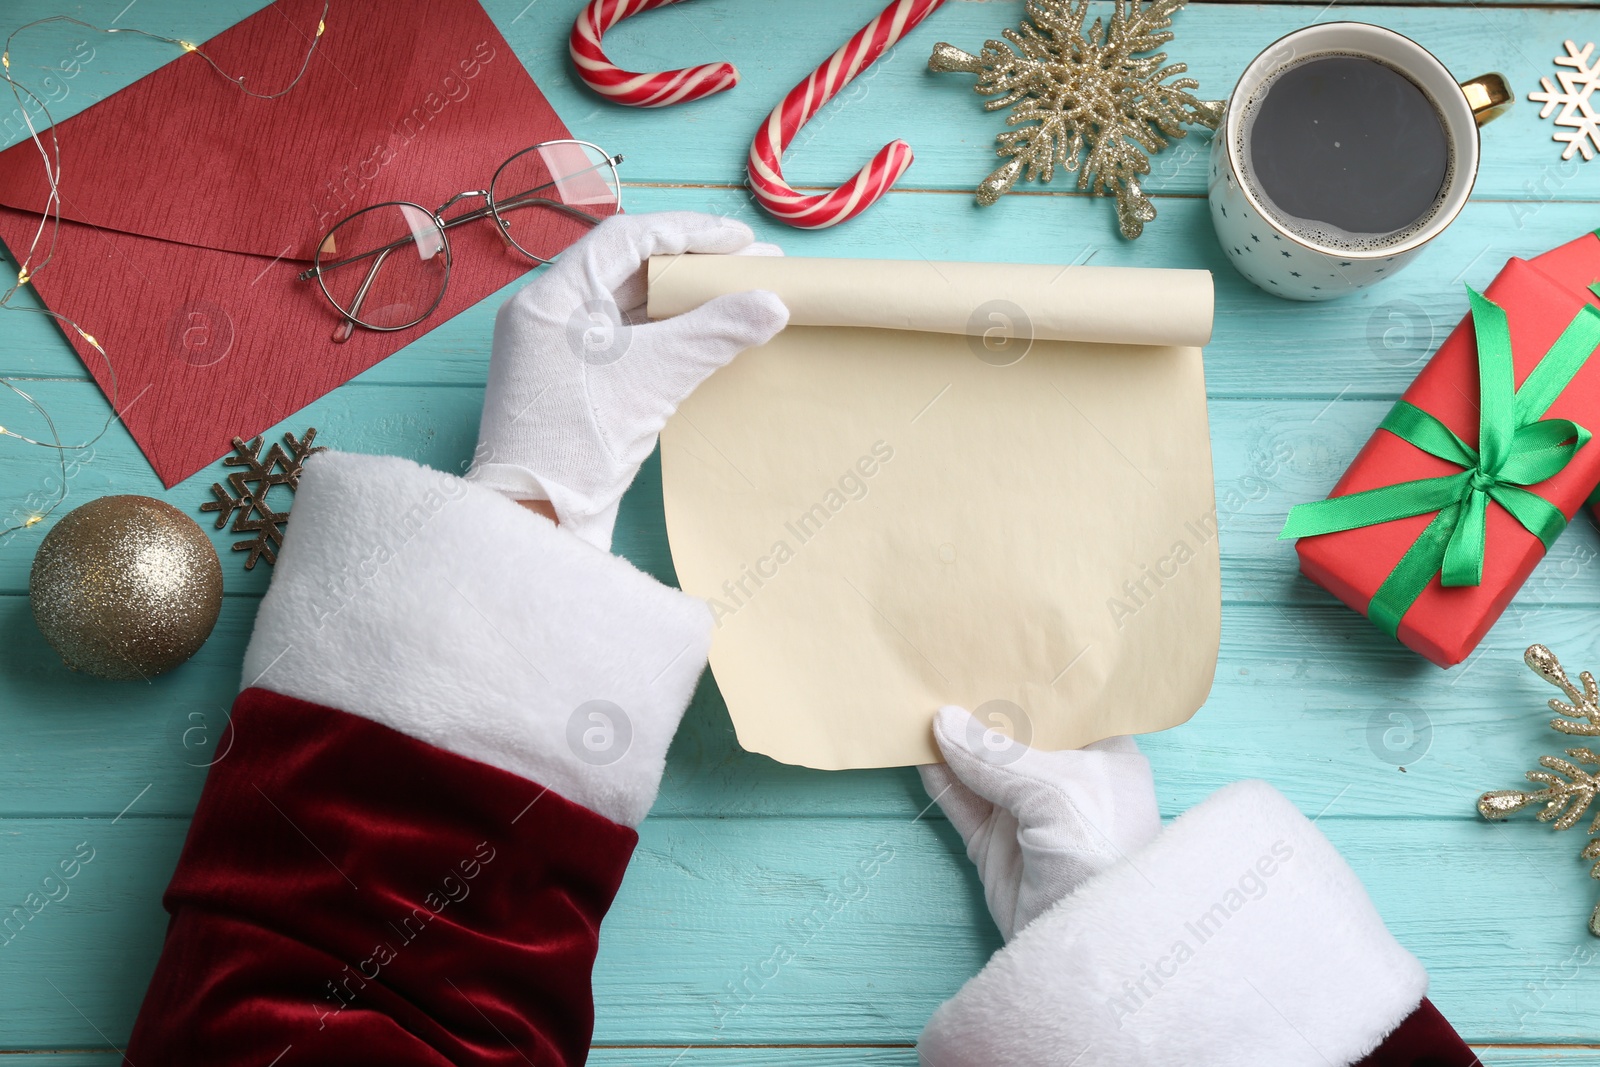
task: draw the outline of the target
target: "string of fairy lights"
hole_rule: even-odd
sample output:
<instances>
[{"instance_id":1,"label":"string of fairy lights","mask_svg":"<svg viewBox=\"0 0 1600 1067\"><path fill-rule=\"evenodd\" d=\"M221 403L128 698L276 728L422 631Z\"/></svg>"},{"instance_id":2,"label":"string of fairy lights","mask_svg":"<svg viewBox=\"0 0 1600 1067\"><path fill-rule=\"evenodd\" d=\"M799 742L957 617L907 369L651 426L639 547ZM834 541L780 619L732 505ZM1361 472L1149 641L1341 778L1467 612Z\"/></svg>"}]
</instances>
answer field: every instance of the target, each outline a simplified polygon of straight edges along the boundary
<instances>
[{"instance_id":1,"label":"string of fairy lights","mask_svg":"<svg viewBox=\"0 0 1600 1067\"><path fill-rule=\"evenodd\" d=\"M0 56L0 76L9 87L45 170L49 190L44 209L26 252L18 257L15 280L0 295L0 309L44 315L81 338L103 361L107 377L106 394L111 410L96 435L78 444L64 444L50 412L12 378L0 377L0 384L35 411L47 431L47 439L38 439L0 423L0 436L29 445L55 450L59 463L59 491L46 506L31 508L25 520L0 529L0 539L44 521L67 499L68 455L89 452L120 417L118 377L111 359L98 339L74 319L44 306L17 305L11 302L54 258L61 223L60 154L54 120L44 99L13 76L11 55L14 40L25 31L50 24L69 24L102 35L130 34L169 44L202 59L226 82L248 96L264 100L278 99L294 89L303 79L325 31L329 5L326 1L298 72L284 87L271 92L258 92L247 86L243 75L230 75L200 46L187 40L132 27L101 27L68 15L53 15L27 23L8 34ZM43 117L42 125L34 124L33 108Z\"/></svg>"}]
</instances>

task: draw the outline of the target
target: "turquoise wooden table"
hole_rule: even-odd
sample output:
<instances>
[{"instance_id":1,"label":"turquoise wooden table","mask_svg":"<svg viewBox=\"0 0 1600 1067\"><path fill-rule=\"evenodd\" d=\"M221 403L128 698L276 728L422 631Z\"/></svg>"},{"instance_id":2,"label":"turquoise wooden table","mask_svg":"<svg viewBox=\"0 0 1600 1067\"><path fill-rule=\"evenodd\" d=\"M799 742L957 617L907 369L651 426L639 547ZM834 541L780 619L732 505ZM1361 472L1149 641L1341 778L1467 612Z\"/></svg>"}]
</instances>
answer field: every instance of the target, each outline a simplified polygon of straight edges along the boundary
<instances>
[{"instance_id":1,"label":"turquoise wooden table","mask_svg":"<svg viewBox=\"0 0 1600 1067\"><path fill-rule=\"evenodd\" d=\"M1178 17L1173 57L1188 62L1205 95L1224 96L1248 58L1292 27L1339 18L1383 23L1422 41L1461 78L1500 69L1525 99L1483 133L1483 170L1466 213L1412 268L1376 289L1324 306L1293 305L1259 293L1232 272L1212 237L1204 195L1205 139L1192 138L1158 159L1150 183L1160 215L1136 243L1118 236L1111 203L1034 185L980 210L969 190L990 169L997 118L982 111L967 78L924 72L935 40L974 49L1020 16L1019 3L952 1L805 129L785 161L796 185L833 186L894 135L913 143L917 160L896 191L858 220L833 230L804 233L767 222L740 187L749 136L781 95L877 10L879 0L809 0L805 5L705 0L641 16L606 37L613 58L641 70L728 58L744 75L736 91L682 108L639 112L603 103L573 82L564 46L578 0L486 0L490 14L574 133L623 153L630 210L693 209L737 215L795 255L1197 267L1216 274L1216 334L1206 353L1223 572L1224 628L1212 697L1190 724L1144 740L1167 818L1241 776L1263 776L1284 791L1350 859L1396 936L1429 967L1433 999L1490 1064L1600 1064L1600 945L1584 928L1599 887L1576 857L1580 838L1524 822L1484 825L1473 811L1480 790L1509 786L1556 744L1541 712L1548 689L1519 663L1527 643L1548 642L1573 668L1600 665L1600 540L1587 517L1574 522L1473 658L1446 673L1420 660L1297 575L1293 550L1273 538L1290 504L1322 496L1466 305L1462 282L1484 286L1507 256L1538 253L1600 225L1600 163L1565 162L1526 95L1567 40L1600 41L1600 9L1482 2L1365 6L1196 2ZM609 1065L913 1065L915 1036L934 1007L976 971L999 942L956 834L928 804L913 770L825 773L784 766L738 749L721 698L705 684L673 746L661 795L601 939L594 1063ZM150 684L104 683L67 672L32 625L26 593L28 567L48 522L0 541L0 900L7 912L83 841L94 851L85 871L0 951L0 1054L29 1067L110 1065L127 1036L164 933L160 901L236 686L243 647L270 570L244 571L221 534L227 598L216 632L194 661ZM489 299L303 411L279 429L319 428L321 442L454 468L472 451L497 299ZM92 436L108 407L60 336L33 315L0 319L0 374L24 380L72 441ZM199 41L262 5L191 0L7 0L0 29L60 11ZM197 518L216 467L165 492L126 434L115 427L69 480L70 507L110 492L157 495ZM89 105L172 58L168 47L97 36L90 68L65 83L58 118ZM655 460L625 500L617 549L670 581ZM0 521L55 485L52 456L0 438ZM84 34L68 30L32 35L12 60L22 78L56 64ZM893 857L863 886L845 874L885 845ZM27 409L0 394L0 422L23 425ZM0 107L5 142L23 135L15 115ZM794 958L776 970L767 964L783 946Z\"/></svg>"}]
</instances>

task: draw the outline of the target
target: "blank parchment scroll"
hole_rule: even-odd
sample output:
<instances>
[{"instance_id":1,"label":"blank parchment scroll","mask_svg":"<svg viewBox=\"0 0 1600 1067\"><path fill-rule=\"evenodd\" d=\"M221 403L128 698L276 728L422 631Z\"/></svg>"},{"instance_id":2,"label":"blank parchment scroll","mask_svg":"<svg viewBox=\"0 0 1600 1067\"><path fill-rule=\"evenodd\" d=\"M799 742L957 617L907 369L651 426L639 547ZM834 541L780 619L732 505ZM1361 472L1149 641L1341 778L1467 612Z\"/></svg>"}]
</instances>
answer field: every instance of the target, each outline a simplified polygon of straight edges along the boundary
<instances>
[{"instance_id":1,"label":"blank parchment scroll","mask_svg":"<svg viewBox=\"0 0 1600 1067\"><path fill-rule=\"evenodd\" d=\"M1201 349L1213 325L1212 282L1206 271L689 255L651 260L648 311L653 319L677 314L724 293L751 288L774 290L791 309L789 328L710 377L673 417L661 438L666 525L682 588L709 601L717 620L710 663L743 747L786 763L830 770L936 762L930 719L940 706L955 703L979 712L983 721L1043 749L1075 748L1108 736L1165 729L1187 720L1206 698L1214 674L1220 631L1219 557Z\"/></svg>"}]
</instances>

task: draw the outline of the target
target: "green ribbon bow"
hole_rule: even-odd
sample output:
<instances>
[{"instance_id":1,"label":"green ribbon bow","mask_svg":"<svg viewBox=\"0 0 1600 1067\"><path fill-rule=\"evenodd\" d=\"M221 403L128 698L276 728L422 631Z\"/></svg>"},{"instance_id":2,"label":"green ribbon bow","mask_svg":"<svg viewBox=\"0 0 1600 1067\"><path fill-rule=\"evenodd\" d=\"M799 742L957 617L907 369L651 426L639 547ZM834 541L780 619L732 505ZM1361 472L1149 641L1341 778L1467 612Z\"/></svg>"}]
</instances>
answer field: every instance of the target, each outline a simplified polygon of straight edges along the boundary
<instances>
[{"instance_id":1,"label":"green ribbon bow","mask_svg":"<svg viewBox=\"0 0 1600 1067\"><path fill-rule=\"evenodd\" d=\"M1438 573L1444 586L1474 586L1481 583L1486 542L1486 519L1489 500L1496 502L1549 548L1568 521L1559 508L1524 487L1539 484L1562 470L1592 435L1572 420L1541 418L1600 344L1600 307L1586 304L1517 389L1507 317L1502 308L1468 286L1480 377L1480 429L1477 449L1470 446L1434 416L1401 399L1380 426L1420 449L1465 468L1458 473L1410 481L1294 506L1278 538L1290 539L1364 527L1437 511L1437 515L1398 562L1374 596L1366 614L1393 637L1404 614Z\"/></svg>"}]
</instances>

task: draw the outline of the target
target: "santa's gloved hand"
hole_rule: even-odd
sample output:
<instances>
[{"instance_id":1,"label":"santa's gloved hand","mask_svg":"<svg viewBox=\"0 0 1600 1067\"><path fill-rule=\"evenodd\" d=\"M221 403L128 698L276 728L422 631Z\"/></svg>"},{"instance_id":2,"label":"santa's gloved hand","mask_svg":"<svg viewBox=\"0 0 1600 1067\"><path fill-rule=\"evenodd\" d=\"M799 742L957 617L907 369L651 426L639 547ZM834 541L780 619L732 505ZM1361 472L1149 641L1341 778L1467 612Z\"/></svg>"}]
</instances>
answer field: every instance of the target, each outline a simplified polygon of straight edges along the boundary
<instances>
[{"instance_id":1,"label":"santa's gloved hand","mask_svg":"<svg viewBox=\"0 0 1600 1067\"><path fill-rule=\"evenodd\" d=\"M947 763L918 767L925 787L960 834L979 873L991 915L1007 941L1087 879L1148 843L1161 829L1149 763L1129 737L1110 738L1078 750L1048 752L1032 749L989 729L962 708L948 705L936 714L934 736Z\"/></svg>"},{"instance_id":2,"label":"santa's gloved hand","mask_svg":"<svg viewBox=\"0 0 1600 1067\"><path fill-rule=\"evenodd\" d=\"M788 311L776 295L760 290L723 295L678 316L658 322L643 321L648 257L687 252L733 254L752 244L750 228L734 220L688 211L611 217L563 253L557 262L502 306L498 315L476 461L469 478L518 500L549 500L561 525L597 547L608 551L619 502L668 418L704 379L745 349L765 343L787 324Z\"/></svg>"}]
</instances>

